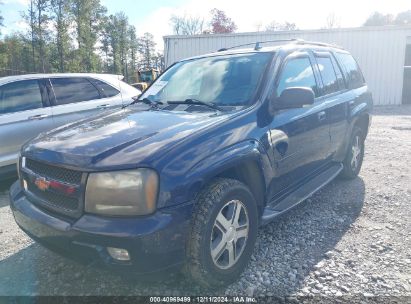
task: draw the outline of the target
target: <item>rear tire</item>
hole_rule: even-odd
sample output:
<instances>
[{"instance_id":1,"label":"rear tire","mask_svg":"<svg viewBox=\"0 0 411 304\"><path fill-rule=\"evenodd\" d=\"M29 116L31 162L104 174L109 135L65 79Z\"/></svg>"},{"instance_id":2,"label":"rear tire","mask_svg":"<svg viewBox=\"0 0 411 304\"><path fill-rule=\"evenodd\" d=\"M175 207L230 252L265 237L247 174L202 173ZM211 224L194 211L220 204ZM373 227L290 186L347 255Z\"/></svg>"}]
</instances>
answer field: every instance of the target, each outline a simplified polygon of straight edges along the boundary
<instances>
[{"instance_id":1,"label":"rear tire","mask_svg":"<svg viewBox=\"0 0 411 304\"><path fill-rule=\"evenodd\" d=\"M253 251L257 235L258 225L258 212L254 198L249 189L242 183L237 180L218 178L202 191L197 200L194 209L187 251L187 261L185 269L186 274L198 284L207 288L216 288L225 286L235 281L247 266Z\"/></svg>"},{"instance_id":2,"label":"rear tire","mask_svg":"<svg viewBox=\"0 0 411 304\"><path fill-rule=\"evenodd\" d=\"M344 179L353 179L357 177L360 171L363 162L364 152L364 145L365 137L363 131L358 127L354 127L350 140L348 149L347 150L346 156L343 162L343 169L340 176Z\"/></svg>"}]
</instances>

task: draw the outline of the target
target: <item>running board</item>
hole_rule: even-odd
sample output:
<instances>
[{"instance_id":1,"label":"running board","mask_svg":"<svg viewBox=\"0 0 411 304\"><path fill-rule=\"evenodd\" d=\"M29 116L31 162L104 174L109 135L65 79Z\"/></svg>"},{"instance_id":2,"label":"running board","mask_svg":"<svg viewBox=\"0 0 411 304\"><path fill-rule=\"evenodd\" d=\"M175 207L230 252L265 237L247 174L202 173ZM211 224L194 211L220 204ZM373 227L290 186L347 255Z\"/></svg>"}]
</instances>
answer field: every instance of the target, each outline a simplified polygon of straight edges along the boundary
<instances>
[{"instance_id":1,"label":"running board","mask_svg":"<svg viewBox=\"0 0 411 304\"><path fill-rule=\"evenodd\" d=\"M344 166L340 163L338 163L333 165L314 177L281 200L271 202L265 207L260 224L264 225L270 222L278 216L284 213L297 205L312 195L326 185L331 181L340 173Z\"/></svg>"}]
</instances>

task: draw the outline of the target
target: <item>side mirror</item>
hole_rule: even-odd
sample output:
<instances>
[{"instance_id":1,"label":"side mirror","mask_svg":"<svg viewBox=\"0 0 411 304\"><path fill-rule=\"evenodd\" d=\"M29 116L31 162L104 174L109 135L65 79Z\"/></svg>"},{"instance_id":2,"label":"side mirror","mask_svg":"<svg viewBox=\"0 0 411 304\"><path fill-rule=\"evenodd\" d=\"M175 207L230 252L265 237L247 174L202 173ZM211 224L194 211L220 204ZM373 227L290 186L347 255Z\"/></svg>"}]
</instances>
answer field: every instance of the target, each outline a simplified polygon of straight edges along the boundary
<instances>
[{"instance_id":1,"label":"side mirror","mask_svg":"<svg viewBox=\"0 0 411 304\"><path fill-rule=\"evenodd\" d=\"M289 87L282 91L281 95L274 101L273 107L276 109L281 109L300 108L306 105L310 105L314 103L315 94L311 88L307 87Z\"/></svg>"}]
</instances>

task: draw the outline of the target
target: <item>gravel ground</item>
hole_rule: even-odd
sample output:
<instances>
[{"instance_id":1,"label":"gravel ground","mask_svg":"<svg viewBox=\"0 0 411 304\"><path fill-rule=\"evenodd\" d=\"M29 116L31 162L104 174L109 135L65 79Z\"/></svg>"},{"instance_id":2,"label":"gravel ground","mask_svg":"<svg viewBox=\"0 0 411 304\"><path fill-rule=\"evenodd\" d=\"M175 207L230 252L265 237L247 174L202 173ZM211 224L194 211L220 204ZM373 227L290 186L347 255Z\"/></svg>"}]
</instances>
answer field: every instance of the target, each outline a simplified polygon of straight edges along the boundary
<instances>
[{"instance_id":1,"label":"gravel ground","mask_svg":"<svg viewBox=\"0 0 411 304\"><path fill-rule=\"evenodd\" d=\"M376 109L369 135L367 139L365 160L359 177L351 181L336 180L277 221L260 229L257 244L250 264L240 280L227 288L213 292L219 295L289 296L320 295L332 300L354 295L370 296L411 296L411 204L411 107L382 107ZM197 294L210 295L210 291L204 291L192 286L179 275L163 280L158 279L145 282L141 279L131 280L101 269L85 267L60 257L30 240L15 224L8 205L7 189L10 183L5 182L0 189L0 295L180 295ZM402 298L400 302L411 299Z\"/></svg>"}]
</instances>

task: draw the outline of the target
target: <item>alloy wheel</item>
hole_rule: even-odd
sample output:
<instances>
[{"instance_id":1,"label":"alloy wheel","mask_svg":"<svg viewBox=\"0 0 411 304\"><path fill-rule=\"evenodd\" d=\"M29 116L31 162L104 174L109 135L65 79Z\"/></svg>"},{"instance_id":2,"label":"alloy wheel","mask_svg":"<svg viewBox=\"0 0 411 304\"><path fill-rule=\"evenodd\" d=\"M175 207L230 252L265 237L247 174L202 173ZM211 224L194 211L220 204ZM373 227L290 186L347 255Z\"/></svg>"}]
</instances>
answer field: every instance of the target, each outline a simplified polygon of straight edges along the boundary
<instances>
[{"instance_id":1,"label":"alloy wheel","mask_svg":"<svg viewBox=\"0 0 411 304\"><path fill-rule=\"evenodd\" d=\"M220 210L213 225L210 244L211 256L214 263L219 269L227 269L233 266L237 262L244 250L249 232L249 220L246 208L242 202L238 200L232 200L223 206Z\"/></svg>"},{"instance_id":2,"label":"alloy wheel","mask_svg":"<svg viewBox=\"0 0 411 304\"><path fill-rule=\"evenodd\" d=\"M352 150L351 166L353 170L356 170L360 163L361 159L361 154L362 150L360 137L358 135L356 136L355 137L353 141Z\"/></svg>"}]
</instances>

